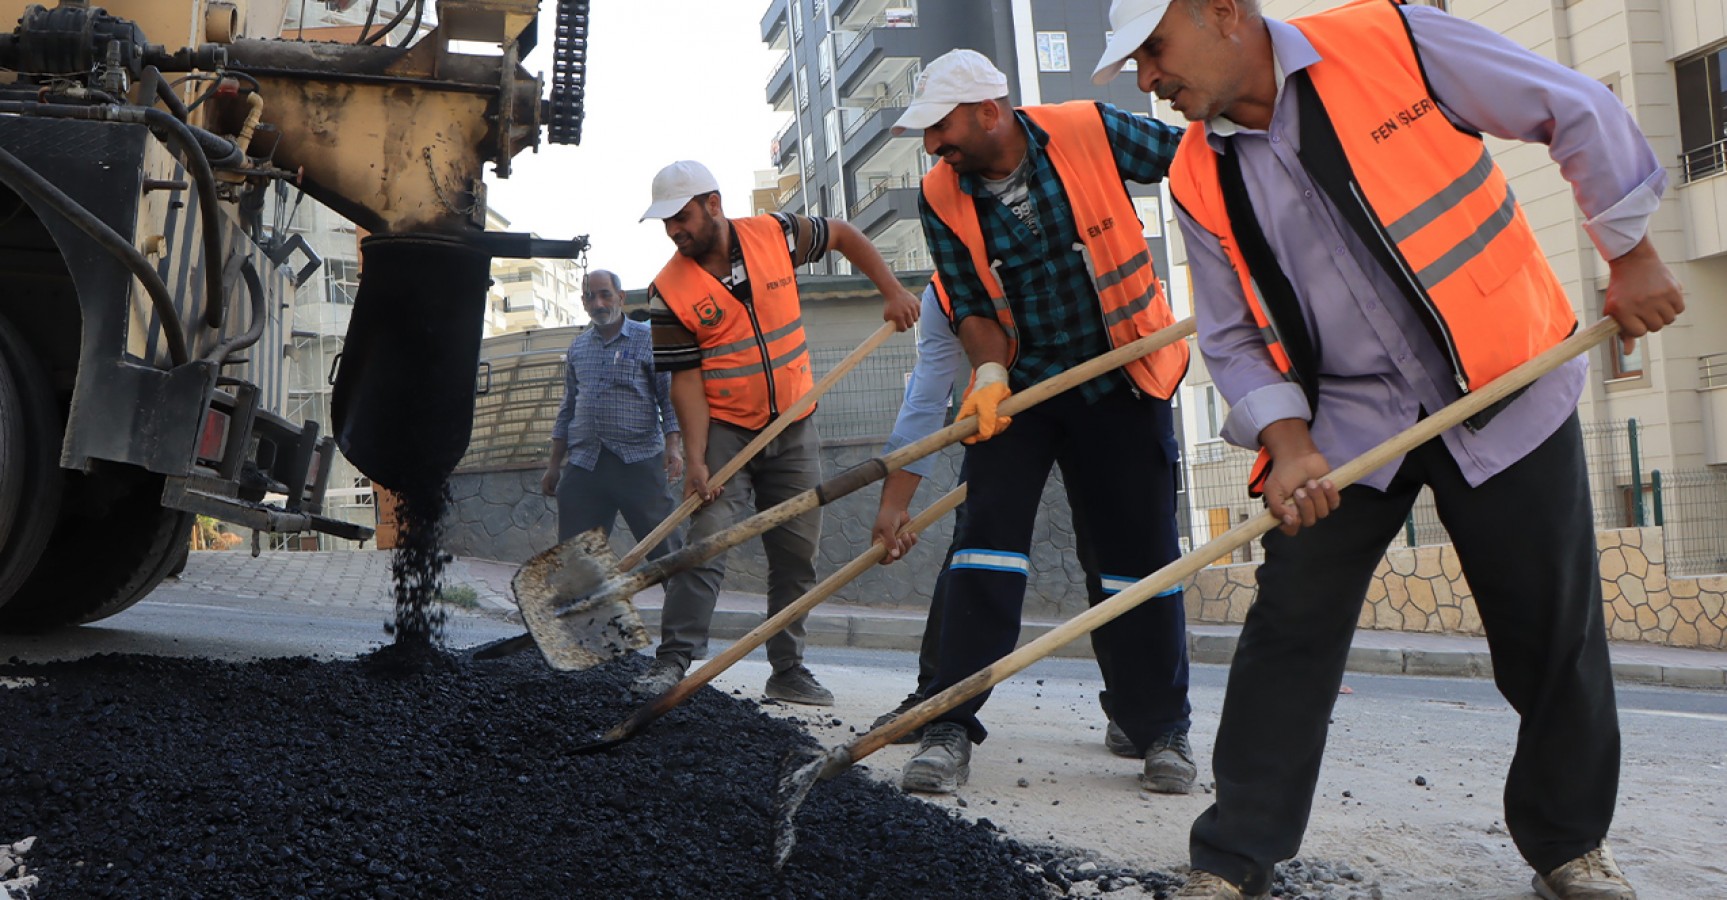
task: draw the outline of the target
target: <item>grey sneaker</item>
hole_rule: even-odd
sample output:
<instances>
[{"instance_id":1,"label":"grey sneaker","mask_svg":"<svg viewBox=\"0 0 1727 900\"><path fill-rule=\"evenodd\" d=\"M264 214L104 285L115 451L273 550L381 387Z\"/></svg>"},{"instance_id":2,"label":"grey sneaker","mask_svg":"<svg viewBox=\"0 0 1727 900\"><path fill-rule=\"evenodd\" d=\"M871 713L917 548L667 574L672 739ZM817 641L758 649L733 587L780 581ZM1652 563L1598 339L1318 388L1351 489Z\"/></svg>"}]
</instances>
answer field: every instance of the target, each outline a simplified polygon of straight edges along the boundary
<instances>
[{"instance_id":1,"label":"grey sneaker","mask_svg":"<svg viewBox=\"0 0 1727 900\"><path fill-rule=\"evenodd\" d=\"M835 702L832 693L822 686L805 666L798 665L781 672L777 672L767 679L764 694L769 698L799 704L821 706L831 706Z\"/></svg>"},{"instance_id":2,"label":"grey sneaker","mask_svg":"<svg viewBox=\"0 0 1727 900\"><path fill-rule=\"evenodd\" d=\"M1187 731L1181 730L1167 733L1153 741L1146 754L1144 768L1140 781L1142 788L1156 793L1179 794L1191 793L1198 770L1194 762Z\"/></svg>"},{"instance_id":3,"label":"grey sneaker","mask_svg":"<svg viewBox=\"0 0 1727 900\"><path fill-rule=\"evenodd\" d=\"M925 698L915 693L908 695L895 709L878 717L871 725L871 731L878 729L889 723L895 718L920 704ZM921 738L927 725L910 730L894 740L893 744L908 744L917 743Z\"/></svg>"},{"instance_id":4,"label":"grey sneaker","mask_svg":"<svg viewBox=\"0 0 1727 900\"><path fill-rule=\"evenodd\" d=\"M640 697L657 697L669 690L683 679L689 663L673 657L661 657L655 659L646 672L636 678L632 685L632 691Z\"/></svg>"},{"instance_id":5,"label":"grey sneaker","mask_svg":"<svg viewBox=\"0 0 1727 900\"><path fill-rule=\"evenodd\" d=\"M1546 900L1635 900L1636 894L1605 843L1543 876L1538 873L1533 879L1533 888L1538 895Z\"/></svg>"},{"instance_id":6,"label":"grey sneaker","mask_svg":"<svg viewBox=\"0 0 1727 900\"><path fill-rule=\"evenodd\" d=\"M934 722L926 726L917 754L903 768L901 785L904 790L924 793L951 794L969 780L969 762L971 755L971 742L964 726L951 722Z\"/></svg>"},{"instance_id":7,"label":"grey sneaker","mask_svg":"<svg viewBox=\"0 0 1727 900\"><path fill-rule=\"evenodd\" d=\"M1178 892L1171 896L1171 900L1264 900L1269 894L1246 895L1241 888L1218 875L1209 872L1194 870Z\"/></svg>"},{"instance_id":8,"label":"grey sneaker","mask_svg":"<svg viewBox=\"0 0 1727 900\"><path fill-rule=\"evenodd\" d=\"M1130 759L1139 759L1143 757L1131 740L1119 726L1112 720L1108 722L1104 743L1109 752L1117 756Z\"/></svg>"}]
</instances>

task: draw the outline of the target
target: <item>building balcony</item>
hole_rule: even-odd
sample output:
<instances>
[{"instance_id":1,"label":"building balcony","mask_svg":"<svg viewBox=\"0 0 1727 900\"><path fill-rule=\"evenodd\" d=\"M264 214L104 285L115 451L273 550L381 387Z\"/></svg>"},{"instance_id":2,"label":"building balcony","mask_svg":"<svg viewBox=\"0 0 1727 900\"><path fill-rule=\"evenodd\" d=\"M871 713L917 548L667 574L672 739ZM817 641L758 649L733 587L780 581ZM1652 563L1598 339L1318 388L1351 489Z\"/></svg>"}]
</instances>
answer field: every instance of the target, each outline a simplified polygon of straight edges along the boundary
<instances>
[{"instance_id":1,"label":"building balcony","mask_svg":"<svg viewBox=\"0 0 1727 900\"><path fill-rule=\"evenodd\" d=\"M872 153L886 141L893 138L891 128L905 110L910 99L902 95L882 98L860 112L856 113L844 129L843 138L844 153L847 160L860 160Z\"/></svg>"},{"instance_id":2,"label":"building balcony","mask_svg":"<svg viewBox=\"0 0 1727 900\"><path fill-rule=\"evenodd\" d=\"M798 156L798 138L795 132L796 122L794 118L784 126L770 143L770 158L774 167L778 169L785 169L788 163Z\"/></svg>"},{"instance_id":3,"label":"building balcony","mask_svg":"<svg viewBox=\"0 0 1727 900\"><path fill-rule=\"evenodd\" d=\"M770 0L768 7L761 21L761 38L764 43L772 43L782 37L788 24L789 18L789 0Z\"/></svg>"},{"instance_id":4,"label":"building balcony","mask_svg":"<svg viewBox=\"0 0 1727 900\"><path fill-rule=\"evenodd\" d=\"M858 30L878 19L891 27L917 23L917 0L832 0L834 29L843 30Z\"/></svg>"},{"instance_id":5,"label":"building balcony","mask_svg":"<svg viewBox=\"0 0 1727 900\"><path fill-rule=\"evenodd\" d=\"M770 71L766 86L767 103L778 108L782 102L789 102L793 78L792 56L789 50L779 57Z\"/></svg>"},{"instance_id":6,"label":"building balcony","mask_svg":"<svg viewBox=\"0 0 1727 900\"><path fill-rule=\"evenodd\" d=\"M1727 254L1727 155L1727 140L1688 153L1681 157L1683 180L1677 191L1683 213L1689 244L1687 259L1696 260Z\"/></svg>"},{"instance_id":7,"label":"building balcony","mask_svg":"<svg viewBox=\"0 0 1727 900\"><path fill-rule=\"evenodd\" d=\"M917 27L881 27L872 25L841 44L837 56L838 93L843 97L849 97L859 84L869 83L867 77L876 67L893 60L909 61L914 63L921 58L921 36Z\"/></svg>"},{"instance_id":8,"label":"building balcony","mask_svg":"<svg viewBox=\"0 0 1727 900\"><path fill-rule=\"evenodd\" d=\"M895 222L909 219L916 222L918 215L919 180L909 174L882 180L861 196L850 208L848 218L857 229L872 238Z\"/></svg>"}]
</instances>

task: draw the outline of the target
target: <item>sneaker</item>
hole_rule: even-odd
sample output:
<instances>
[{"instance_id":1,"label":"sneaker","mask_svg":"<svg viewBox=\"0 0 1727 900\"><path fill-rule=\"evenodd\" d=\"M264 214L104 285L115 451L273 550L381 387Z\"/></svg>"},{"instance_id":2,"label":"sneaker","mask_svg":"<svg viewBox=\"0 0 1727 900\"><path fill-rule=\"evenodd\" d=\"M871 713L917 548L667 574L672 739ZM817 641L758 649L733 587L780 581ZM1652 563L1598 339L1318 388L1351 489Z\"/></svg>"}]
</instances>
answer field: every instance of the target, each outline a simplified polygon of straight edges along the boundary
<instances>
[{"instance_id":1,"label":"sneaker","mask_svg":"<svg viewBox=\"0 0 1727 900\"><path fill-rule=\"evenodd\" d=\"M901 784L904 790L924 793L949 794L968 781L971 743L965 727L957 723L937 721L926 726L917 754L907 762L903 770Z\"/></svg>"},{"instance_id":2,"label":"sneaker","mask_svg":"<svg viewBox=\"0 0 1727 900\"><path fill-rule=\"evenodd\" d=\"M646 672L636 678L632 685L632 691L640 697L657 697L669 690L681 681L684 677L688 664L674 657L661 657L655 659Z\"/></svg>"},{"instance_id":3,"label":"sneaker","mask_svg":"<svg viewBox=\"0 0 1727 900\"><path fill-rule=\"evenodd\" d=\"M805 666L798 665L768 677L764 691L766 697L793 703L818 706L831 706L835 703L832 693L822 686Z\"/></svg>"},{"instance_id":4,"label":"sneaker","mask_svg":"<svg viewBox=\"0 0 1727 900\"><path fill-rule=\"evenodd\" d=\"M1187 731L1179 730L1170 732L1155 739L1146 752L1144 767L1140 782L1143 789L1157 793L1176 794L1191 793L1198 770L1194 762Z\"/></svg>"},{"instance_id":5,"label":"sneaker","mask_svg":"<svg viewBox=\"0 0 1727 900\"><path fill-rule=\"evenodd\" d=\"M1105 746L1109 752L1117 756L1130 759L1139 759L1143 756L1137 749L1132 741L1114 721L1109 720L1104 741Z\"/></svg>"},{"instance_id":6,"label":"sneaker","mask_svg":"<svg viewBox=\"0 0 1727 900\"><path fill-rule=\"evenodd\" d=\"M872 722L870 730L873 731L881 728L900 715L921 704L924 698L915 693L908 695L895 709L882 715ZM909 744L916 743L921 739L926 726L921 726L907 732L894 740L893 744Z\"/></svg>"},{"instance_id":7,"label":"sneaker","mask_svg":"<svg viewBox=\"0 0 1727 900\"><path fill-rule=\"evenodd\" d=\"M1171 900L1264 900L1269 894L1246 895L1240 887L1213 873L1198 870L1194 870L1178 892L1171 896Z\"/></svg>"},{"instance_id":8,"label":"sneaker","mask_svg":"<svg viewBox=\"0 0 1727 900\"><path fill-rule=\"evenodd\" d=\"M1636 893L1615 861L1607 845L1603 843L1595 849L1563 865L1544 876L1537 874L1533 879L1533 888L1538 895L1546 900L1635 900Z\"/></svg>"}]
</instances>

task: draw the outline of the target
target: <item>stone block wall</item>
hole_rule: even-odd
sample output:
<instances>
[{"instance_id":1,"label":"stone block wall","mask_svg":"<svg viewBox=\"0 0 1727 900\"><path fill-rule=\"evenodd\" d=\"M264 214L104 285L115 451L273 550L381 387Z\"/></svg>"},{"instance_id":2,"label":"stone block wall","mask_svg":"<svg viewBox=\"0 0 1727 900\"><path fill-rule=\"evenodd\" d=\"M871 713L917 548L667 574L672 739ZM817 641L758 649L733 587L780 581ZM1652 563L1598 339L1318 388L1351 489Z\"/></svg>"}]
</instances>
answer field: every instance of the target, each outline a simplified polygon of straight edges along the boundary
<instances>
[{"instance_id":1,"label":"stone block wall","mask_svg":"<svg viewBox=\"0 0 1727 900\"><path fill-rule=\"evenodd\" d=\"M1727 649L1727 575L1671 578L1666 573L1662 528L1613 529L1597 533L1606 625L1612 639L1690 648ZM1479 613L1454 549L1447 544L1390 549L1374 573L1358 623L1361 628L1474 635L1484 634ZM1187 609L1194 622L1240 623L1256 594L1255 564L1210 567L1197 574L1187 593Z\"/></svg>"}]
</instances>

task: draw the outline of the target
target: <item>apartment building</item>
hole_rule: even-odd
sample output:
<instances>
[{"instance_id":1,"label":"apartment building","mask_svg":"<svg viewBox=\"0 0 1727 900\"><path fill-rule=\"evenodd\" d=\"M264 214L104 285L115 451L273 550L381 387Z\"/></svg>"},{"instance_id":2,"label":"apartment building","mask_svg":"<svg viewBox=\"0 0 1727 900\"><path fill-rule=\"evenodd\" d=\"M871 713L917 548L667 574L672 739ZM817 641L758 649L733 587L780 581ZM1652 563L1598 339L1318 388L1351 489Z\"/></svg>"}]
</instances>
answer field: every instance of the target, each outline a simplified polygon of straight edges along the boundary
<instances>
[{"instance_id":1,"label":"apartment building","mask_svg":"<svg viewBox=\"0 0 1727 900\"><path fill-rule=\"evenodd\" d=\"M1052 103L1075 99L1105 100L1134 111L1149 112L1147 98L1126 81L1100 88L1090 84L1090 70L1102 51L1107 29L1107 1L1041 0L771 0L761 21L762 40L782 52L769 71L766 99L789 118L769 144L779 211L844 218L864 232L898 271L931 269L917 216L917 186L934 160L924 153L918 133L896 138L890 130L909 102L921 67L943 53L959 47L979 50L1008 75L1014 104ZM1160 188L1135 186L1134 191L1157 263L1164 263ZM843 259L825 262L824 274L847 274Z\"/></svg>"},{"instance_id":2,"label":"apartment building","mask_svg":"<svg viewBox=\"0 0 1727 900\"><path fill-rule=\"evenodd\" d=\"M1591 463L1598 526L1607 528L1655 521L1653 471L1663 472L1669 560L1685 554L1684 569L1727 572L1727 460L1727 127L1727 5L1715 0L1428 0L1604 84L1616 93L1635 117L1671 176L1671 185L1651 227L1651 238L1687 292L1687 311L1677 324L1621 353L1616 343L1596 352L1579 414L1592 438ZM1544 250L1585 323L1602 316L1609 272L1583 228L1584 217L1545 146L1488 139L1489 148L1506 174ZM1185 408L1192 494L1198 507L1192 541L1201 542L1255 509L1239 489L1244 457L1226 450L1217 436L1227 410L1196 353ZM1282 20L1336 6L1329 0L1263 0L1264 13ZM1174 282L1186 290L1179 247Z\"/></svg>"}]
</instances>

